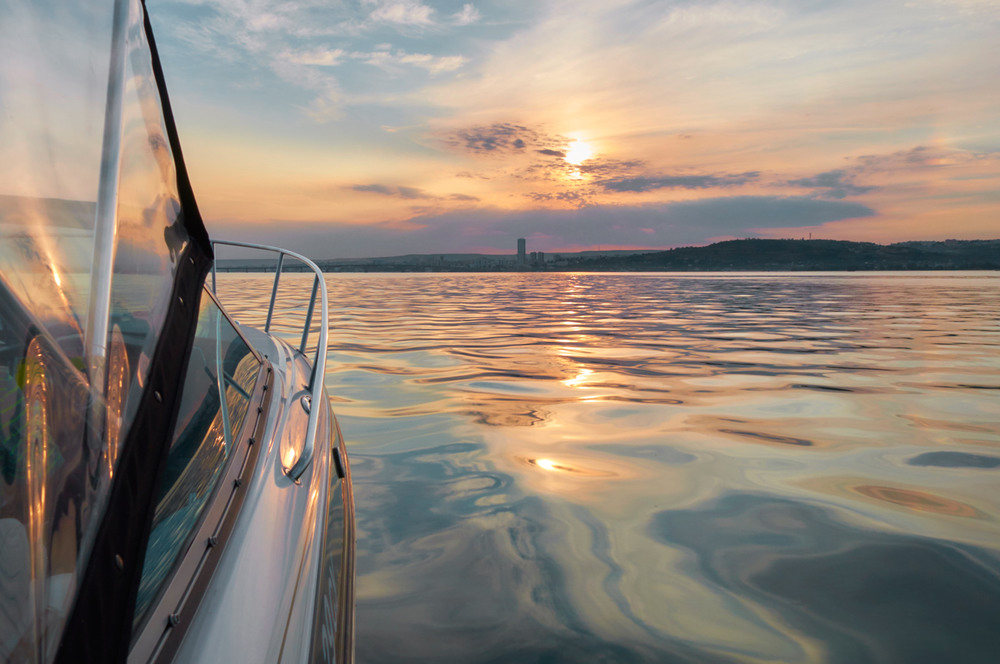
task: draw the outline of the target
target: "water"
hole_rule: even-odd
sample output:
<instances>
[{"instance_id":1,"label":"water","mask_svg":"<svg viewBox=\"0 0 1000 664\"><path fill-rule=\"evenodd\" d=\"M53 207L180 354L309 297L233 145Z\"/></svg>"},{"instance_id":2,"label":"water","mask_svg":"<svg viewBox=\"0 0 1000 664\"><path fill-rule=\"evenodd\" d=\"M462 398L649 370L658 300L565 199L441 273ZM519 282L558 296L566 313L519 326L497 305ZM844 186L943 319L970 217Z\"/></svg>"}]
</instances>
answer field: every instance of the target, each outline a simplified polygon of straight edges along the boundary
<instances>
[{"instance_id":1,"label":"water","mask_svg":"<svg viewBox=\"0 0 1000 664\"><path fill-rule=\"evenodd\" d=\"M359 662L1000 662L1000 274L859 274L816 275L530 274L329 275L332 345L326 382L350 450L357 506L358 548L357 656ZM226 275L248 301L266 300L271 281L257 275Z\"/></svg>"}]
</instances>

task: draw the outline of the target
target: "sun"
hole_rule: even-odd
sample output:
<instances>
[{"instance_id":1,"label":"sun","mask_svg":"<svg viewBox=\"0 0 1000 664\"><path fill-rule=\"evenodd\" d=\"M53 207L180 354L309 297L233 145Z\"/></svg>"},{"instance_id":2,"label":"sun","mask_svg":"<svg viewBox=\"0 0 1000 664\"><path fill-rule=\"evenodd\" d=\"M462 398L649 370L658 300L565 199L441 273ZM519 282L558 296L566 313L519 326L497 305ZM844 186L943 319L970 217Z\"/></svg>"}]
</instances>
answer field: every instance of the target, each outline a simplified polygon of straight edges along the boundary
<instances>
[{"instance_id":1,"label":"sun","mask_svg":"<svg viewBox=\"0 0 1000 664\"><path fill-rule=\"evenodd\" d=\"M579 139L575 139L569 146L564 157L566 162L575 166L579 165L593 156L593 149L589 144Z\"/></svg>"}]
</instances>

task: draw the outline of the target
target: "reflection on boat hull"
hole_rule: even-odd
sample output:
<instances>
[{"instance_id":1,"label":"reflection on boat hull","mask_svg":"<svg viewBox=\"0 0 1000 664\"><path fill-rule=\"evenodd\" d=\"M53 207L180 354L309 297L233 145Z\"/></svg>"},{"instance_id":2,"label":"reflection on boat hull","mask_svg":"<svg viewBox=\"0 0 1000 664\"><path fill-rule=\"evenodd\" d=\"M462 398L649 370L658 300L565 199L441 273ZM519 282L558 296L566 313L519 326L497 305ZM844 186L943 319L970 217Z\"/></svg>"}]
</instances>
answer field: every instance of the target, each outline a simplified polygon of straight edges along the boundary
<instances>
[{"instance_id":1,"label":"reflection on boat hull","mask_svg":"<svg viewBox=\"0 0 1000 664\"><path fill-rule=\"evenodd\" d=\"M328 405L321 410L314 460L296 483L282 471L281 446L302 436L309 418L298 397L311 370L305 359L286 344L254 330L243 328L248 340L267 360L273 370L259 443L259 457L249 478L248 493L213 576L200 601L200 605L175 654L176 661L320 661L353 661L353 498L342 438Z\"/></svg>"}]
</instances>

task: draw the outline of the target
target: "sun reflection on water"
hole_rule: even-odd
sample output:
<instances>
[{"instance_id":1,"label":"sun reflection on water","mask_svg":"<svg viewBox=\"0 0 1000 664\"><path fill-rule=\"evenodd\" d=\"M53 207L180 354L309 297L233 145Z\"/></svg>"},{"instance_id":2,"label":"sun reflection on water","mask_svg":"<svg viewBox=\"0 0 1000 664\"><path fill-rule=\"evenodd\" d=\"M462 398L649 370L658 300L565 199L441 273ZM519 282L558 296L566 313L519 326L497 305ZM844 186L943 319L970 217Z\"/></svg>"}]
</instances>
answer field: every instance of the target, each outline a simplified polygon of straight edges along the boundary
<instances>
[{"instance_id":1,"label":"sun reflection on water","mask_svg":"<svg viewBox=\"0 0 1000 664\"><path fill-rule=\"evenodd\" d=\"M583 478L614 478L625 474L609 468L603 470L581 464L577 461L571 461L564 458L538 457L519 457L520 461L532 467L537 468L557 476L563 476Z\"/></svg>"},{"instance_id":2,"label":"sun reflection on water","mask_svg":"<svg viewBox=\"0 0 1000 664\"><path fill-rule=\"evenodd\" d=\"M528 459L528 463L534 465L547 471L554 472L582 473L582 471L567 465L559 463L552 459L546 458L540 458L536 459Z\"/></svg>"},{"instance_id":3,"label":"sun reflection on water","mask_svg":"<svg viewBox=\"0 0 1000 664\"><path fill-rule=\"evenodd\" d=\"M582 367L580 367L576 376L572 378L561 381L565 386L573 388L582 386L586 384L589 377L594 374L594 370Z\"/></svg>"}]
</instances>

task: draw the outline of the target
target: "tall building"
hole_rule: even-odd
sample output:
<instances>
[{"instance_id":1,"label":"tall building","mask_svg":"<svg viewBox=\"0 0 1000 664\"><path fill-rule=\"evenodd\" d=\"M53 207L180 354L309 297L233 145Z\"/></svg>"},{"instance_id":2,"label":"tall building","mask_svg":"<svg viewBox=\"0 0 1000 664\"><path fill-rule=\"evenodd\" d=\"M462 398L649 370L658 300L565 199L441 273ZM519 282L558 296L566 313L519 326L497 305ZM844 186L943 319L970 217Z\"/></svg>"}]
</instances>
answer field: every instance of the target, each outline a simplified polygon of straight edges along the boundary
<instances>
[{"instance_id":1,"label":"tall building","mask_svg":"<svg viewBox=\"0 0 1000 664\"><path fill-rule=\"evenodd\" d=\"M517 240L518 254L518 264L522 264L522 265L526 263L526 241L524 238L520 238Z\"/></svg>"}]
</instances>

